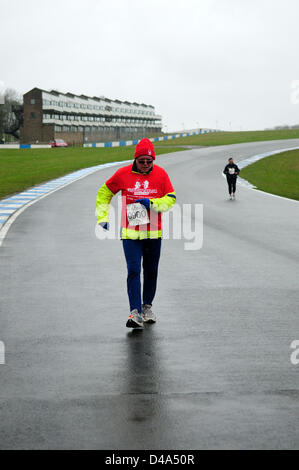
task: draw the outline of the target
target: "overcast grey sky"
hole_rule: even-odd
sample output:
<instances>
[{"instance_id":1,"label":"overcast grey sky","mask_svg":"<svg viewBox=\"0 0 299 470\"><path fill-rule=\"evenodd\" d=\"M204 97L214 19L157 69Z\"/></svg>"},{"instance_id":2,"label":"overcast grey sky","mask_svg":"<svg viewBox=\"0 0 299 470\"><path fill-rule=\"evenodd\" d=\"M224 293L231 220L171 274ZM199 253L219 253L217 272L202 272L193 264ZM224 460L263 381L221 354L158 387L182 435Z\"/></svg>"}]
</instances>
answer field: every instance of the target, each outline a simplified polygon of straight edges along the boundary
<instances>
[{"instance_id":1,"label":"overcast grey sky","mask_svg":"<svg viewBox=\"0 0 299 470\"><path fill-rule=\"evenodd\" d=\"M285 123L293 125L299 123L299 104L291 101L292 82L299 79L299 0L77 0L0 0L1 10L0 47L0 79L5 85L24 93L35 87L112 98L153 104L163 117L163 124L170 130L199 127L216 127L229 130L261 129Z\"/></svg>"}]
</instances>

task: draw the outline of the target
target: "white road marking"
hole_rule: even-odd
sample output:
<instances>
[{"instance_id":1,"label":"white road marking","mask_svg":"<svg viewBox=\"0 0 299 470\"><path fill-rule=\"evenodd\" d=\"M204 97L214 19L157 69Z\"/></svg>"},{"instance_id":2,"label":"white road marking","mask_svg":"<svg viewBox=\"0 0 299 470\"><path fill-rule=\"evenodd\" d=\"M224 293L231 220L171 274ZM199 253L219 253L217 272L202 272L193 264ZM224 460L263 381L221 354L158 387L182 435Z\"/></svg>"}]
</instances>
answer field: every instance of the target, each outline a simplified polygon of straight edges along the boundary
<instances>
[{"instance_id":1,"label":"white road marking","mask_svg":"<svg viewBox=\"0 0 299 470\"><path fill-rule=\"evenodd\" d=\"M274 151L270 151L262 154L258 154L241 161L237 163L237 164L241 171L241 169L259 160L275 154L279 154L288 151L299 149L299 147L294 147L290 148L287 148ZM299 202L297 200L277 195L263 191L259 190L253 185L251 183L244 179L239 177L237 181L237 184L248 189L254 189L254 190L272 197L283 199L294 202L298 204Z\"/></svg>"}]
</instances>

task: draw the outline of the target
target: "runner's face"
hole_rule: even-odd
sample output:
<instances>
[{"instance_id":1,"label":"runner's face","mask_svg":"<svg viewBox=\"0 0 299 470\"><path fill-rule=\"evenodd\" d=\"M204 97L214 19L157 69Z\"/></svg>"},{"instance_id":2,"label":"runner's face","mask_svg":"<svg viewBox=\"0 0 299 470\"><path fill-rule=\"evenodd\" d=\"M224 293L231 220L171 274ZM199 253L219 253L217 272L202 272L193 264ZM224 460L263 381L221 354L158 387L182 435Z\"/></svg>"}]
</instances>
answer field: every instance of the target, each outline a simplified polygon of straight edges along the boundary
<instances>
[{"instance_id":1,"label":"runner's face","mask_svg":"<svg viewBox=\"0 0 299 470\"><path fill-rule=\"evenodd\" d=\"M140 156L137 158L136 159L136 164L139 172L140 171L142 173L146 173L152 168L153 162L153 158L146 155L144 156Z\"/></svg>"},{"instance_id":2,"label":"runner's face","mask_svg":"<svg viewBox=\"0 0 299 470\"><path fill-rule=\"evenodd\" d=\"M229 159L229 164L233 164L233 159Z\"/></svg>"}]
</instances>

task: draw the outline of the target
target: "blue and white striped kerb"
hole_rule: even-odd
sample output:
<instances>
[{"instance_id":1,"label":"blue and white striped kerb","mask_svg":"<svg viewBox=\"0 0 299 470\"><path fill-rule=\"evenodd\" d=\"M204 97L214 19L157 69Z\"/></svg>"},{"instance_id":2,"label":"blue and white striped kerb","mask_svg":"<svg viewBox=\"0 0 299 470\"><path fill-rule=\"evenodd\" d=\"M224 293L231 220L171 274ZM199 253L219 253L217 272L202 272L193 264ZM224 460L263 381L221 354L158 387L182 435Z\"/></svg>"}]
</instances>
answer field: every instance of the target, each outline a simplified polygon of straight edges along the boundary
<instances>
[{"instance_id":1,"label":"blue and white striped kerb","mask_svg":"<svg viewBox=\"0 0 299 470\"><path fill-rule=\"evenodd\" d=\"M218 132L217 130L213 129L201 129L197 131L193 131L171 135L164 136L152 138L148 139L153 142L165 141L175 139L181 137L185 137L195 135L206 134L214 132ZM95 143L88 143L84 144L84 147L103 147L107 148L114 147L128 146L137 145L140 140L119 141Z\"/></svg>"},{"instance_id":2,"label":"blue and white striped kerb","mask_svg":"<svg viewBox=\"0 0 299 470\"><path fill-rule=\"evenodd\" d=\"M38 149L45 148L51 148L51 145L47 144L43 145L35 144L1 144L0 146L0 150L3 149L29 149L34 148Z\"/></svg>"},{"instance_id":3,"label":"blue and white striped kerb","mask_svg":"<svg viewBox=\"0 0 299 470\"><path fill-rule=\"evenodd\" d=\"M34 187L30 189L7 198L0 201L0 229L4 226L5 222L17 211L31 202L40 198L45 195L50 193L61 187L65 186L87 175L104 168L130 162L132 160L126 160L126 161L103 164L83 169L77 171Z\"/></svg>"}]
</instances>

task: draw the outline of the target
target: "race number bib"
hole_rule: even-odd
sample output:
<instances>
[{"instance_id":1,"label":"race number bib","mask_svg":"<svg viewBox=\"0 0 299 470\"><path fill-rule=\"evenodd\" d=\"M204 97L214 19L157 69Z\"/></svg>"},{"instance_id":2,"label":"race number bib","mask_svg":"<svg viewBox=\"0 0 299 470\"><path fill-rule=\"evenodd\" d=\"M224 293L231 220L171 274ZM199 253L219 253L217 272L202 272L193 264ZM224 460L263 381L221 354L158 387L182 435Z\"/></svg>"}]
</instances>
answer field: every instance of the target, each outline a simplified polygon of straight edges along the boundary
<instances>
[{"instance_id":1,"label":"race number bib","mask_svg":"<svg viewBox=\"0 0 299 470\"><path fill-rule=\"evenodd\" d=\"M127 213L128 221L130 226L135 226L139 225L148 224L149 222L148 214L146 208L140 203L135 203L127 205Z\"/></svg>"},{"instance_id":2,"label":"race number bib","mask_svg":"<svg viewBox=\"0 0 299 470\"><path fill-rule=\"evenodd\" d=\"M233 168L229 168L229 174L233 175L234 173L235 175L235 169Z\"/></svg>"}]
</instances>

